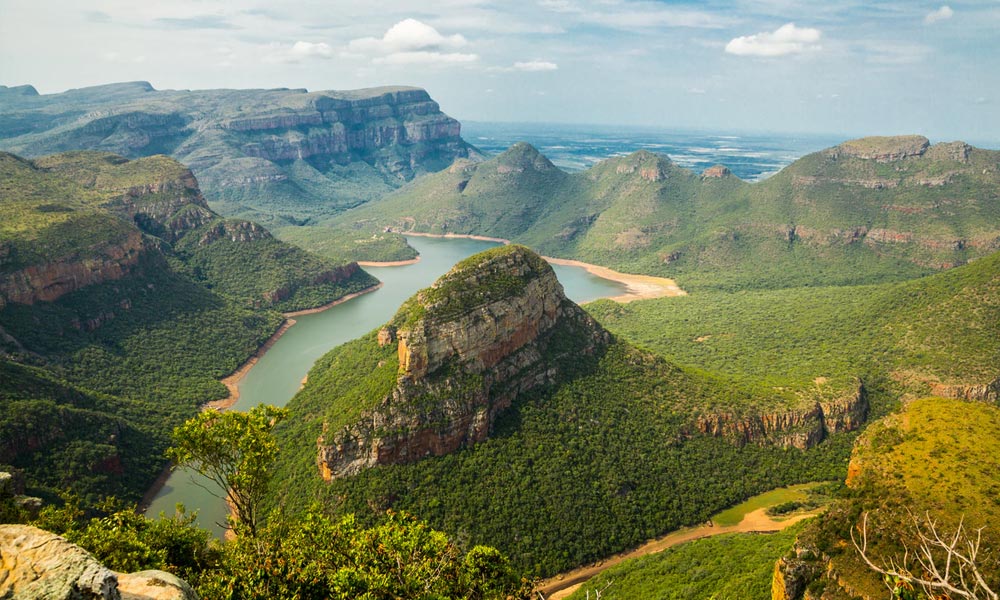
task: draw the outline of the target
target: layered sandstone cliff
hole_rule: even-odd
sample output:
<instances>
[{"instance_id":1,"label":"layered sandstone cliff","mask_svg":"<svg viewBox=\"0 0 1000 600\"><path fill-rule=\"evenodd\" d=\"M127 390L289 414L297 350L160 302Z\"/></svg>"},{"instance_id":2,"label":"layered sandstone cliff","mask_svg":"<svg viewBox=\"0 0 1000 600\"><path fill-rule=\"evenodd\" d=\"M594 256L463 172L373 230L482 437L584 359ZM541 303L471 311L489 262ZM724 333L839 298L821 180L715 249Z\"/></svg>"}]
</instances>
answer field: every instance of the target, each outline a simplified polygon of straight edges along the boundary
<instances>
[{"instance_id":1,"label":"layered sandstone cliff","mask_svg":"<svg viewBox=\"0 0 1000 600\"><path fill-rule=\"evenodd\" d=\"M394 388L373 409L364 413L355 423L336 431L327 431L318 441L318 466L325 480L351 475L376 465L412 462L428 456L439 456L487 438L498 418L518 396L536 388L557 382L563 374L561 364L570 354L591 355L602 351L612 338L583 311L566 298L553 270L538 256L521 246L506 246L473 257L412 298L380 333L377 342L382 345L396 344L399 368Z\"/></svg>"},{"instance_id":2,"label":"layered sandstone cliff","mask_svg":"<svg viewBox=\"0 0 1000 600\"><path fill-rule=\"evenodd\" d=\"M866 421L869 407L864 388L860 380L856 380L849 391L836 399L808 402L802 407L778 412L760 413L742 417L727 413L719 413L699 417L695 424L696 430L703 434L730 439L738 444L755 443L775 444L786 448L793 447L804 450L813 447L832 434L855 430Z\"/></svg>"}]
</instances>

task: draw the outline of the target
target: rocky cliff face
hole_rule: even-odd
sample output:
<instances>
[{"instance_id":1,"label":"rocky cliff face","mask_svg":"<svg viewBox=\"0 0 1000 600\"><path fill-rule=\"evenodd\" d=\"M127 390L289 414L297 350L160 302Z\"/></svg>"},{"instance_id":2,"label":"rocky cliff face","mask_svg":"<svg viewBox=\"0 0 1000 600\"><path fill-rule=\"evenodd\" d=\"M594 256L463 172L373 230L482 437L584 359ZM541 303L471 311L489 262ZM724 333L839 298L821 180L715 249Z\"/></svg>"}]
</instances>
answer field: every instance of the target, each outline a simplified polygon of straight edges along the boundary
<instances>
[{"instance_id":1,"label":"rocky cliff face","mask_svg":"<svg viewBox=\"0 0 1000 600\"><path fill-rule=\"evenodd\" d=\"M119 242L112 241L99 243L96 248L90 248L87 257L68 256L61 260L32 265L7 273L0 272L0 309L8 303L31 304L38 302L51 302L67 294L91 285L120 279L132 273L138 266L143 256L157 248L138 231L134 231Z\"/></svg>"},{"instance_id":2,"label":"rocky cliff face","mask_svg":"<svg viewBox=\"0 0 1000 600\"><path fill-rule=\"evenodd\" d=\"M702 434L728 438L739 444L754 443L776 444L786 448L793 447L804 450L813 447L832 434L855 430L866 420L869 408L864 388L858 379L850 392L837 399L816 402L798 409L772 413L764 413L741 418L725 412L699 417L695 424L695 429Z\"/></svg>"},{"instance_id":3,"label":"rocky cliff face","mask_svg":"<svg viewBox=\"0 0 1000 600\"><path fill-rule=\"evenodd\" d=\"M210 200L232 199L266 213L286 213L290 206L307 213L312 206L335 210L368 200L366 189L390 190L423 173L444 169L458 158L479 157L479 152L462 139L460 123L442 112L438 104L421 88L389 87L360 90L308 92L301 89L245 90L157 91L146 83L87 88L61 94L39 95L7 93L0 96L6 119L0 127L0 146L28 157L80 149L98 149L134 158L168 153L193 169Z\"/></svg>"},{"instance_id":4,"label":"rocky cliff face","mask_svg":"<svg viewBox=\"0 0 1000 600\"><path fill-rule=\"evenodd\" d=\"M507 246L475 256L472 263L462 263L426 290L420 291L378 335L380 345L396 344L399 366L395 389L351 426L325 433L318 441L318 466L325 480L350 475L375 465L411 462L427 456L442 455L487 438L498 416L522 393L557 381L561 375L560 360L571 354L598 354L610 341L610 335L566 297L550 266L532 252L520 246Z\"/></svg>"},{"instance_id":5,"label":"rocky cliff face","mask_svg":"<svg viewBox=\"0 0 1000 600\"><path fill-rule=\"evenodd\" d=\"M34 527L23 525L0 525L0 597L17 599L78 600L196 600L197 596L187 583L171 574L160 571L145 571L133 574L118 574L106 568L86 551L59 536Z\"/></svg>"}]
</instances>

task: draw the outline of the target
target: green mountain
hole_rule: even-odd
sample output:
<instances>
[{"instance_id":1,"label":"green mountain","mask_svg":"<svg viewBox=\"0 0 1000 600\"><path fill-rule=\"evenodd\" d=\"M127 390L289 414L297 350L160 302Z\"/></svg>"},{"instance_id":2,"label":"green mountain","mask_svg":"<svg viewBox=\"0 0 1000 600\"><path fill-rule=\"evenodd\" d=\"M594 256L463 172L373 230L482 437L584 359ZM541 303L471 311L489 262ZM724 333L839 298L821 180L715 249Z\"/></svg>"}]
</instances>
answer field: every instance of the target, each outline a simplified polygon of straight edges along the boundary
<instances>
[{"instance_id":1,"label":"green mountain","mask_svg":"<svg viewBox=\"0 0 1000 600\"><path fill-rule=\"evenodd\" d=\"M624 270L675 278L685 290L734 289L857 284L911 278L963 263L1000 248L1000 152L977 149L960 142L934 144L917 135L856 140L804 157L765 181L749 185L716 166L699 175L672 163L667 157L643 151L603 161L587 171L570 174L560 171L528 144L519 143L500 156L478 164L458 161L448 169L415 181L387 197L337 216L329 224L361 238L383 230L490 235L514 240L547 255L584 260Z\"/></svg>"},{"instance_id":2,"label":"green mountain","mask_svg":"<svg viewBox=\"0 0 1000 600\"><path fill-rule=\"evenodd\" d=\"M551 268L530 250L513 244L475 255L408 300L385 327L331 351L314 366L303 389L289 402L290 417L275 428L282 446L273 501L289 510L302 510L316 499L372 520L387 508L411 512L444 530L503 549L520 567L545 575L598 558L678 526L696 523L748 496L786 484L843 477L852 434L868 413L867 397L857 381L796 394L746 388L729 380L682 368L615 338L566 297Z\"/></svg>"},{"instance_id":3,"label":"green mountain","mask_svg":"<svg viewBox=\"0 0 1000 600\"><path fill-rule=\"evenodd\" d=\"M219 379L237 369L284 321L278 311L317 306L376 283L355 265L335 265L274 239L266 230L251 222L223 219L207 207L191 171L170 158L157 156L131 161L109 153L75 152L31 161L0 152L0 361L4 374L0 381L0 463L26 470L29 489L46 496L67 487L91 498L110 494L136 500L164 465L162 455L171 428L193 414L201 403L228 395Z\"/></svg>"},{"instance_id":4,"label":"green mountain","mask_svg":"<svg viewBox=\"0 0 1000 600\"><path fill-rule=\"evenodd\" d=\"M460 123L445 115L423 89L406 87L389 87L360 90L309 92L303 89L246 90L155 90L147 82L132 82L77 89L58 94L39 95L30 85L13 88L0 86L0 148L30 157L72 150L104 150L132 158L166 153L191 168L201 183L206 197L216 210L230 216L241 216L273 226L299 224L381 196L420 174L443 169L460 157L478 156L478 152L460 138Z\"/></svg>"}]
</instances>

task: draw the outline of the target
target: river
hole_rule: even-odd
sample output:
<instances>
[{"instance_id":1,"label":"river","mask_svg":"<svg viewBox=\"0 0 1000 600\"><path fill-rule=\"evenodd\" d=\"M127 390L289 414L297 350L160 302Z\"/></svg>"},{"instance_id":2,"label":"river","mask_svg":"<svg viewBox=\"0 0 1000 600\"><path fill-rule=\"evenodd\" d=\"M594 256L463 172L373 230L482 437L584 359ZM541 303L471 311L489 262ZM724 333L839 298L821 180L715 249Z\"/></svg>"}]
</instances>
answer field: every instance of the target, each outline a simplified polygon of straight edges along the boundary
<instances>
[{"instance_id":1,"label":"river","mask_svg":"<svg viewBox=\"0 0 1000 600\"><path fill-rule=\"evenodd\" d=\"M380 289L318 313L295 317L296 322L260 359L239 383L239 399L231 410L245 410L262 403L284 406L296 392L315 361L335 346L356 338L380 326L389 320L404 301L420 289L428 286L463 258L497 245L496 243L469 239L411 237L407 240L421 255L416 264L393 267L365 267L369 272L384 283ZM181 503L189 510L199 510L198 524L220 535L226 515L226 505L205 488L214 489L213 484L185 470L177 470L168 479L145 512L153 517L161 512L172 513L176 504ZM581 267L552 265L568 297L578 303L623 294L625 285L592 275Z\"/></svg>"}]
</instances>

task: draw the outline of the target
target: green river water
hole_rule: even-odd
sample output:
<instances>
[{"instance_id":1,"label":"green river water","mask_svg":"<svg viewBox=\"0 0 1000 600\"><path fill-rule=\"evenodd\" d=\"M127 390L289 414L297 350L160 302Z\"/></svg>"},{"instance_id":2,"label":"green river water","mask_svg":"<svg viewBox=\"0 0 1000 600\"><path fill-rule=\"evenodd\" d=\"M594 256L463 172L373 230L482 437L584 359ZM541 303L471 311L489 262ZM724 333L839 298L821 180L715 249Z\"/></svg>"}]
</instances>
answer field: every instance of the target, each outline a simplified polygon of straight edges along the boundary
<instances>
[{"instance_id":1,"label":"green river water","mask_svg":"<svg viewBox=\"0 0 1000 600\"><path fill-rule=\"evenodd\" d=\"M382 288L321 312L294 318L296 322L260 359L239 384L240 398L232 410L245 410L262 403L284 406L296 392L314 362L332 348L367 333L388 321L404 301L420 289L428 286L463 258L497 245L497 243L466 239L410 237L409 242L420 254L420 261L411 265L396 267L366 267L368 271L384 283ZM147 509L147 515L154 516L161 512L172 513L176 504L181 503L188 509L199 511L199 524L220 534L226 515L225 504L208 489L212 484L185 470L176 470L170 477ZM568 297L578 303L619 295L624 291L624 285L592 275L579 267L553 266Z\"/></svg>"}]
</instances>

